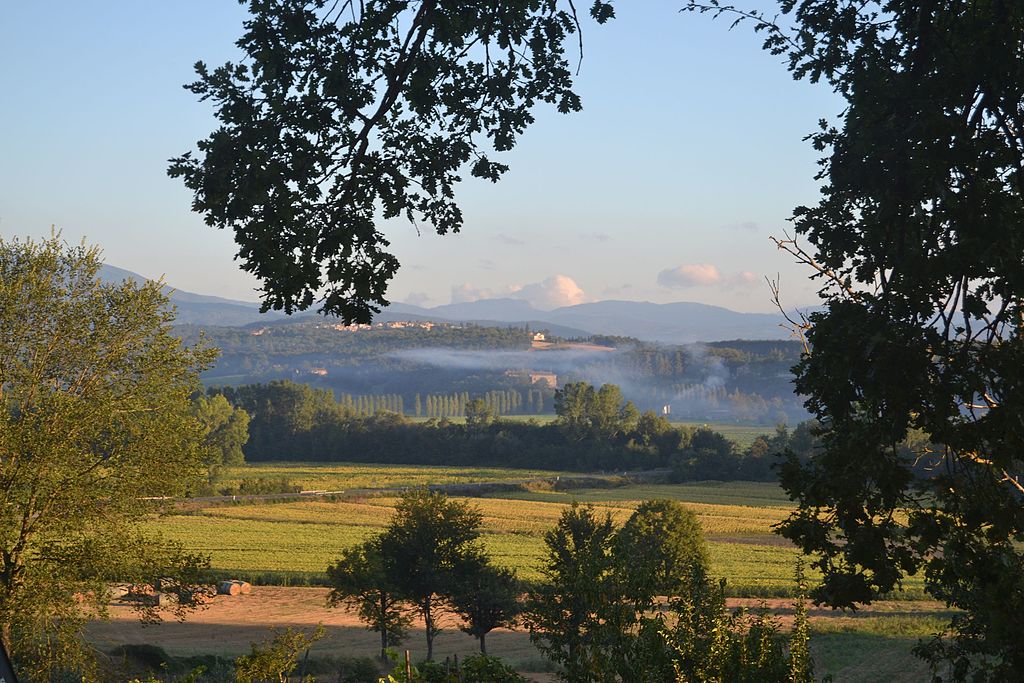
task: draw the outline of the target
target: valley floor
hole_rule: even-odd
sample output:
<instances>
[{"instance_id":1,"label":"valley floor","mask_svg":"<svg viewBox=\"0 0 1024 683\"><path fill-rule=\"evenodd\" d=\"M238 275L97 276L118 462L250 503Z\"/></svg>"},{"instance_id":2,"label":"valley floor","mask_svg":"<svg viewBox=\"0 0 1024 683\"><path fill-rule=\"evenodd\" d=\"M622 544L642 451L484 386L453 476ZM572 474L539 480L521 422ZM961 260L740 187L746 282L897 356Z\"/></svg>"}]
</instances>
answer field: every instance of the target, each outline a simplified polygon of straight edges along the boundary
<instances>
[{"instance_id":1,"label":"valley floor","mask_svg":"<svg viewBox=\"0 0 1024 683\"><path fill-rule=\"evenodd\" d=\"M354 613L341 609L326 607L327 588L256 586L250 595L218 596L208 607L182 622L169 621L155 625L141 625L130 606L113 605L110 621L90 624L89 635L95 646L105 651L126 643L157 644L172 655L183 656L205 654L234 657L249 651L250 643L269 639L274 628L297 627L311 630L323 623L327 636L313 648L312 655L373 656L379 647L378 635L365 629ZM812 640L818 675L832 674L835 681L897 683L927 680L927 669L909 652L918 637L926 637L942 605L925 601L886 601L852 615L817 609L811 610ZM545 681L548 667L523 631L500 630L488 637L488 652L508 659L528 677ZM451 621L436 640L436 656L440 659L452 655L464 656L477 650L476 641L464 634ZM422 624L417 624L403 647L411 649L414 659L423 655ZM792 602L787 599L768 599L763 603L779 615L785 628ZM761 605L760 599L729 599L730 607Z\"/></svg>"}]
</instances>

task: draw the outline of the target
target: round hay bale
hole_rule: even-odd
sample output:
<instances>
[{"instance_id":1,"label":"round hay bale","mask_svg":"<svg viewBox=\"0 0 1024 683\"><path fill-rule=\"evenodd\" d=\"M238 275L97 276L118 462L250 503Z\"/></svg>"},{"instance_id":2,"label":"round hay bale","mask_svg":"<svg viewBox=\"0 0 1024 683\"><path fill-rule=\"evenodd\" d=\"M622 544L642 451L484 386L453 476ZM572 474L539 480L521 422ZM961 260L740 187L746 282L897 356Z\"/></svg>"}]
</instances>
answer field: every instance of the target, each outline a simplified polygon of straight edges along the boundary
<instances>
[{"instance_id":1,"label":"round hay bale","mask_svg":"<svg viewBox=\"0 0 1024 683\"><path fill-rule=\"evenodd\" d=\"M240 594L244 595L252 593L252 587L250 583L245 581L234 581L238 585L240 590Z\"/></svg>"},{"instance_id":2,"label":"round hay bale","mask_svg":"<svg viewBox=\"0 0 1024 683\"><path fill-rule=\"evenodd\" d=\"M218 593L222 595L235 596L239 595L241 591L241 588L237 582L233 581L223 581L218 584Z\"/></svg>"}]
</instances>

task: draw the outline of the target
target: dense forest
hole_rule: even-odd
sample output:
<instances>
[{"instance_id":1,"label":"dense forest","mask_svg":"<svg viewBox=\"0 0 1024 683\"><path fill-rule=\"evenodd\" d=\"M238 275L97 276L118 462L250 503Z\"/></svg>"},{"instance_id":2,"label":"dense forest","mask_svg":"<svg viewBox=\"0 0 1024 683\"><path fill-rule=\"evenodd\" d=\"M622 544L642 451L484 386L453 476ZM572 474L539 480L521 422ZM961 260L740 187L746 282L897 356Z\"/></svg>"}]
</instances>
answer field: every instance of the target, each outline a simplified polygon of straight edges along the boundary
<instances>
[{"instance_id":1,"label":"dense forest","mask_svg":"<svg viewBox=\"0 0 1024 683\"><path fill-rule=\"evenodd\" d=\"M553 397L558 416L555 421L501 420L483 399L471 399L465 407L466 419L457 423L444 418L419 421L386 410L362 415L328 391L285 380L262 384L209 389L210 396L223 396L234 406L250 414L249 438L244 447L246 461L344 461L409 464L495 466L586 471L625 471L670 468L675 480L722 479L773 480L772 465L788 450L804 458L817 446L811 423L803 423L792 430L777 426L744 450L717 432L679 426L652 412L641 413L614 384L597 389L586 383L569 383Z\"/></svg>"},{"instance_id":2,"label":"dense forest","mask_svg":"<svg viewBox=\"0 0 1024 683\"><path fill-rule=\"evenodd\" d=\"M728 421L767 425L794 424L806 418L801 399L793 393L791 368L799 361L800 347L796 342L743 340L705 344L675 345L652 344L625 337L600 336L568 340L550 339L540 345L532 343L534 332L527 328L421 323L386 323L373 326L349 327L316 321L244 327L178 327L178 334L191 344L202 335L222 352L217 364L202 376L207 387L234 386L288 379L328 390L362 416L386 411L417 417L462 417L469 397L484 397L498 415L552 414L554 387L581 380L594 384L615 383L640 410L650 410L684 420Z\"/></svg>"}]
</instances>

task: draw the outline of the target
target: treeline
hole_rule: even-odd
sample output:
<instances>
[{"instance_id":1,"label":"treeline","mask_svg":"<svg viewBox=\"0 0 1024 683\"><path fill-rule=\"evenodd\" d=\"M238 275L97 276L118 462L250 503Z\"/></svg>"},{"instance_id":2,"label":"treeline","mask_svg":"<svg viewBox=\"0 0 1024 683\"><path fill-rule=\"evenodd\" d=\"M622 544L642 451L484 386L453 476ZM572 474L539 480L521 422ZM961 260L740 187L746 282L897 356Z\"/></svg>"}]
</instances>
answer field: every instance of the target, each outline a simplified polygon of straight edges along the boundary
<instances>
[{"instance_id":1,"label":"treeline","mask_svg":"<svg viewBox=\"0 0 1024 683\"><path fill-rule=\"evenodd\" d=\"M529 389L523 391L516 389L488 391L474 397L467 391L449 394L414 394L411 407L402 394L356 395L344 393L337 397L338 403L345 409L361 417L375 415L379 413L394 413L407 416L434 418L461 418L467 415L467 406L473 398L479 398L494 415L531 415L544 413L550 405L544 400L544 391Z\"/></svg>"},{"instance_id":2,"label":"treeline","mask_svg":"<svg viewBox=\"0 0 1024 683\"><path fill-rule=\"evenodd\" d=\"M461 407L468 419L462 424L440 417L416 422L397 413L382 411L362 416L327 391L287 381L210 390L210 395L219 395L250 415L248 442L244 446L246 461L349 461L403 464L494 466L589 471L671 468L677 480L717 478L727 479L772 480L776 455L789 449L806 456L815 445L807 425L791 431L781 428L744 449L712 430L683 428L652 412L640 413L613 384L596 388L586 383L572 383L555 393L555 407L559 417L552 423L500 420L482 399L471 399Z\"/></svg>"}]
</instances>

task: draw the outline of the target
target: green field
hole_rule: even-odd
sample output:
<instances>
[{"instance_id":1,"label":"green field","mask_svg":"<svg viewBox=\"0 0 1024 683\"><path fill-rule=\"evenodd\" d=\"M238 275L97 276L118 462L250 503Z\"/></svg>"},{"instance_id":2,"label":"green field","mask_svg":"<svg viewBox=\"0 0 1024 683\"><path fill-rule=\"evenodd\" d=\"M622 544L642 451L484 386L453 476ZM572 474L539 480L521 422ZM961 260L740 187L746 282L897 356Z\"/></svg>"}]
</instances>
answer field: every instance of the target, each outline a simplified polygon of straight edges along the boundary
<instances>
[{"instance_id":1,"label":"green field","mask_svg":"<svg viewBox=\"0 0 1024 683\"><path fill-rule=\"evenodd\" d=\"M452 484L554 477L565 473L552 471L515 469L348 463L325 463L281 462L277 463L262 463L223 468L218 479L218 486L236 486L244 479L265 479L287 481L303 490L333 491L355 489L425 486L431 484Z\"/></svg>"},{"instance_id":2,"label":"green field","mask_svg":"<svg viewBox=\"0 0 1024 683\"><path fill-rule=\"evenodd\" d=\"M622 524L640 501L653 498L678 499L696 512L708 539L714 575L728 578L731 595L784 596L793 591L793 569L799 552L771 531L771 527L786 517L791 505L776 484L750 482L681 484L654 484L602 489L581 489L568 492L524 490L466 499L481 510L484 520L483 543L498 563L515 569L524 579L538 579L544 550L543 533L554 525L564 507L574 500L593 504ZM392 511L394 497L367 496L354 500L311 500L210 506L170 515L153 523L157 530L169 539L181 541L190 549L209 554L214 568L263 581L321 582L326 566L344 549L384 527ZM388 468L357 465L278 465L253 468L265 476L272 472L309 484L311 488L335 488L327 483L346 481L345 488L412 485L432 483L528 478L541 473L518 470L458 470L454 468ZM910 593L919 592L920 584L910 583Z\"/></svg>"},{"instance_id":3,"label":"green field","mask_svg":"<svg viewBox=\"0 0 1024 683\"><path fill-rule=\"evenodd\" d=\"M774 426L765 426L724 423L673 422L673 425L691 428L708 428L720 433L737 444L738 448L745 449L760 435L771 434L776 430ZM542 414L540 415L512 415L502 416L498 419L519 422L535 421L542 424L552 423L556 418L555 414ZM463 417L451 417L445 419L455 423L465 422ZM428 418L422 417L418 418L412 417L411 420L418 422L425 422Z\"/></svg>"},{"instance_id":4,"label":"green field","mask_svg":"<svg viewBox=\"0 0 1024 683\"><path fill-rule=\"evenodd\" d=\"M478 507L483 517L483 543L498 563L515 569L523 579L540 579L544 532L553 526L566 505L574 500L591 503L621 524L639 501L658 497L679 500L696 513L708 538L713 574L727 578L731 596L766 598L792 595L797 550L771 532L771 526L785 518L793 506L776 484L748 482L705 482L677 485L652 484L556 491L543 483L481 497L461 498ZM345 548L382 529L393 512L394 493L344 498L215 505L180 511L154 521L153 526L166 537L184 542L191 550L209 554L218 572L263 583L323 584L325 567ZM937 631L948 616L934 602L878 602L868 614L846 615L825 610L812 611L812 645L819 674L832 673L837 681L883 681L894 683L922 680L928 672L909 650L917 640ZM429 483L522 479L544 473L510 470L348 465L280 464L240 469L237 476L283 476L315 488L334 488L343 481L346 488L389 487ZM920 581L911 581L903 598L921 598L923 593ZM789 601L774 601L773 609L785 609Z\"/></svg>"}]
</instances>

